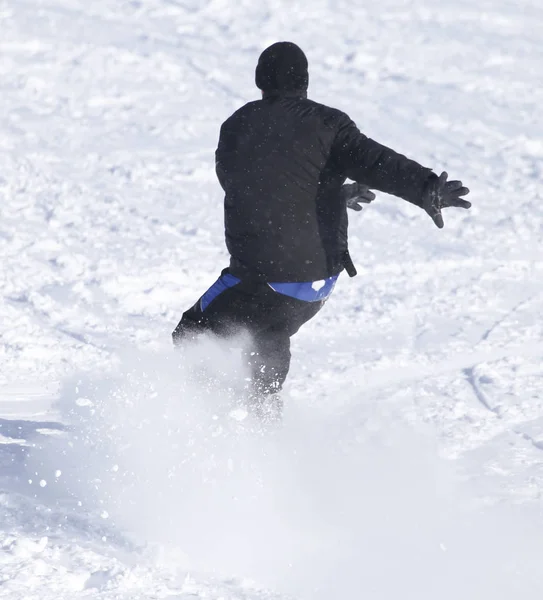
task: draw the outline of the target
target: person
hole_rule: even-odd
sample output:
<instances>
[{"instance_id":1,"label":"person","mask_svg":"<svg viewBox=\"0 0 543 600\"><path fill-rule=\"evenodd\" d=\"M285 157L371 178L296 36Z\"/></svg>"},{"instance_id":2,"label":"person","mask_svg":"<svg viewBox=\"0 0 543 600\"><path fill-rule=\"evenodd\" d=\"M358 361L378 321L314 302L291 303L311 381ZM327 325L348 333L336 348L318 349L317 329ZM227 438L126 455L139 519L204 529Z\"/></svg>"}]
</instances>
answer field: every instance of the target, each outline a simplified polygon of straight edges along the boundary
<instances>
[{"instance_id":1,"label":"person","mask_svg":"<svg viewBox=\"0 0 543 600\"><path fill-rule=\"evenodd\" d=\"M277 42L263 51L256 66L255 81L262 94L262 98L245 104L222 124L216 154L216 174L225 194L224 208L226 245L230 255L230 263L217 280L183 316L172 334L176 346L207 331L224 338L233 335L242 329L248 332L251 341L244 353L252 375L247 407L261 418L279 419L282 411L281 391L290 367L290 338L308 321L316 315L330 296L340 273L344 270L351 276L357 275L348 250L347 227L347 206L359 211L361 202L371 202L375 197L371 189L397 196L424 209L439 228L443 227L442 207L469 208L472 204L461 198L470 192L460 181L449 181L445 172L438 176L430 169L365 136L345 113L308 99L308 61L302 49L292 42Z\"/></svg>"}]
</instances>

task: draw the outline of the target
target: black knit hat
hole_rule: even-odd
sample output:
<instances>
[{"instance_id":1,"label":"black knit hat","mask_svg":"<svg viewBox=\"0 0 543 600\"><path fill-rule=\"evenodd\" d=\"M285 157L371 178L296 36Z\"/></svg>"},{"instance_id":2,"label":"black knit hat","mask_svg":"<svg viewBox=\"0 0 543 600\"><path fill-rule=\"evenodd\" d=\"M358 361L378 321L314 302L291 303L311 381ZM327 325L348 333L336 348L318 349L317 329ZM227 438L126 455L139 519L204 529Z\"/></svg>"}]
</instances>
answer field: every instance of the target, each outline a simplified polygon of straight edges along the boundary
<instances>
[{"instance_id":1,"label":"black knit hat","mask_svg":"<svg viewBox=\"0 0 543 600\"><path fill-rule=\"evenodd\" d=\"M255 82L257 87L264 91L289 91L308 90L308 62L304 53L296 44L289 42L277 42L263 51L259 58L255 74Z\"/></svg>"}]
</instances>

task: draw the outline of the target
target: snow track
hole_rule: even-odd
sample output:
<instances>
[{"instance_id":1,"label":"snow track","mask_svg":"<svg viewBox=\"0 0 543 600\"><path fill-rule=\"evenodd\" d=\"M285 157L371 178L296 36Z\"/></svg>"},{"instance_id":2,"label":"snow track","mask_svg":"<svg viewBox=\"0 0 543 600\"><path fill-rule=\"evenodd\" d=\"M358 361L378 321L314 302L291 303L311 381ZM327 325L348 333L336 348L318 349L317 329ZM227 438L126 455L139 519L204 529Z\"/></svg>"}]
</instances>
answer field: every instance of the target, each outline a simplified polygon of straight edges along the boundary
<instances>
[{"instance_id":1,"label":"snow track","mask_svg":"<svg viewBox=\"0 0 543 600\"><path fill-rule=\"evenodd\" d=\"M543 592L540 502L543 485L543 133L542 6L530 0L434 1L384 0L377 4L358 1L94 0L3 0L0 9L0 595L11 600L209 598L272 599L276 593L311 599L338 597L504 599ZM223 241L222 196L214 175L214 151L221 122L241 104L257 97L253 74L258 54L268 44L283 38L297 42L310 58L310 97L347 111L366 134L468 185L474 207L469 212L449 210L442 232L418 208L384 195L350 220L351 252L360 276L340 279L328 306L295 339L284 430L268 436L218 434L222 398L191 384L185 367L170 349L169 336L182 312L211 284L228 259ZM226 373L238 367L228 351L207 350Z\"/></svg>"}]
</instances>

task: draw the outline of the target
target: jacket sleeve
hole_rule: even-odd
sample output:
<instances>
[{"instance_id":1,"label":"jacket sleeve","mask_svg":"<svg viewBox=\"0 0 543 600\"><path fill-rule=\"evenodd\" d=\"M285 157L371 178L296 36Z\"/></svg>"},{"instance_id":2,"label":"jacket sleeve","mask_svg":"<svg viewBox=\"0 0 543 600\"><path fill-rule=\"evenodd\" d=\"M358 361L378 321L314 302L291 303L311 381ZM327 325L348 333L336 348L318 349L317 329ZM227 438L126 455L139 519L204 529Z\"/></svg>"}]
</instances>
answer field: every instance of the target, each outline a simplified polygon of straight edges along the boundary
<instances>
[{"instance_id":1,"label":"jacket sleeve","mask_svg":"<svg viewBox=\"0 0 543 600\"><path fill-rule=\"evenodd\" d=\"M345 176L354 181L365 184L374 189L400 197L420 207L422 203L422 193L429 179L436 176L431 169L424 167L416 162L373 140L361 133L353 121L344 115L335 138L332 150L334 160Z\"/></svg>"}]
</instances>

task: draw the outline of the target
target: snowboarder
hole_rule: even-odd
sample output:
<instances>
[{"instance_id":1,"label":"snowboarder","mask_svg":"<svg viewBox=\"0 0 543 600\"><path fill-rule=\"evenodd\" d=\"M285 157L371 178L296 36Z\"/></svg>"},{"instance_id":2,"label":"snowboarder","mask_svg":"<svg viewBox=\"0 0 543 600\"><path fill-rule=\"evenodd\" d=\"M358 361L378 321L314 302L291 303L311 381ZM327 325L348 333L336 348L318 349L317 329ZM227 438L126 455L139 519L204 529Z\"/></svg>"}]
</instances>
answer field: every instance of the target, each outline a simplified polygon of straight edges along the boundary
<instances>
[{"instance_id":1,"label":"snowboarder","mask_svg":"<svg viewBox=\"0 0 543 600\"><path fill-rule=\"evenodd\" d=\"M304 52L292 42L277 42L263 51L256 66L255 81L263 98L244 105L222 124L216 155L216 174L225 193L224 205L226 244L231 257L229 266L193 307L186 311L172 334L176 346L206 331L226 337L242 329L249 333L252 343L246 354L253 378L248 407L261 416L280 417L282 406L279 394L290 366L290 338L305 323L317 314L331 294L340 272L345 269L350 276L357 274L347 247L347 207L360 210L360 202L371 202L375 197L371 189L395 195L424 209L439 228L443 228L442 207L470 208L470 203L462 199L470 191L459 181L448 181L446 172L438 176L432 171L363 135L347 114L307 99L308 63ZM356 183L344 185L347 178Z\"/></svg>"}]
</instances>

